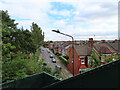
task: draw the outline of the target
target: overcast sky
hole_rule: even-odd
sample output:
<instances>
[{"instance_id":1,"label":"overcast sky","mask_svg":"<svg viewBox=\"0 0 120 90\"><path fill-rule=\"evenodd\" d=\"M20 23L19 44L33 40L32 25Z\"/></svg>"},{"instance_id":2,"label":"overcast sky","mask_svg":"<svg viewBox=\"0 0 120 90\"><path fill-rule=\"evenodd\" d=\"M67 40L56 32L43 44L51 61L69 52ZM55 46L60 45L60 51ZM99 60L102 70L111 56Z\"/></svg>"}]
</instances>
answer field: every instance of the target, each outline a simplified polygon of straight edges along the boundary
<instances>
[{"instance_id":1,"label":"overcast sky","mask_svg":"<svg viewBox=\"0 0 120 90\"><path fill-rule=\"evenodd\" d=\"M109 40L117 39L118 37L118 1L120 0L0 0L0 9L3 10L8 10L8 12L12 19L15 19L17 23L19 23L18 27L21 28L23 25L24 29L29 29L30 31L30 27L32 24L32 22L34 22L38 24L45 33L45 40L61 41L62 40L71 40L71 38L59 34L51 31L53 29L58 29L62 32L73 36L75 40L87 40L92 37L96 40L106 39L105 40L111 39Z\"/></svg>"}]
</instances>

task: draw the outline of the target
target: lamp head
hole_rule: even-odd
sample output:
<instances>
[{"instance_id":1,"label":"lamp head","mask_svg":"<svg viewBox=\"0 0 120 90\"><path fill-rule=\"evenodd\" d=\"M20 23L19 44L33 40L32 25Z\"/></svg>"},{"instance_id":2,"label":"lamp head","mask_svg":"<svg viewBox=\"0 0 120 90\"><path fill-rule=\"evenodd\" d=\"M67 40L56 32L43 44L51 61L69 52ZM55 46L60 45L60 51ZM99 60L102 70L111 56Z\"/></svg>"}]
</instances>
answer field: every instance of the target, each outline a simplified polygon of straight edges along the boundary
<instances>
[{"instance_id":1,"label":"lamp head","mask_svg":"<svg viewBox=\"0 0 120 90\"><path fill-rule=\"evenodd\" d=\"M59 29L55 30L52 30L53 32L60 33Z\"/></svg>"}]
</instances>

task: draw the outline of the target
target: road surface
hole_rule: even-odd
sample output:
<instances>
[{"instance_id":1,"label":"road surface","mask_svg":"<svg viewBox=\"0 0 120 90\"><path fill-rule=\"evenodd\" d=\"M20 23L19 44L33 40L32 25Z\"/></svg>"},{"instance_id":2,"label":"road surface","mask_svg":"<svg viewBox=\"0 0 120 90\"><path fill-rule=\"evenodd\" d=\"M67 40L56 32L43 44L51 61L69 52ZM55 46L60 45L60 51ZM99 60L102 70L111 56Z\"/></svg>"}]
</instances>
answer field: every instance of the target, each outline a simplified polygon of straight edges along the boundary
<instances>
[{"instance_id":1,"label":"road surface","mask_svg":"<svg viewBox=\"0 0 120 90\"><path fill-rule=\"evenodd\" d=\"M62 69L61 68L61 73L60 73L63 78L65 79L69 78L73 76L72 74L68 69L59 58L56 57L48 48L41 47L41 53L40 57L44 59L48 66L52 68L52 71L56 70L55 69L56 64L57 65L61 67ZM56 60L56 63L53 63L51 58L50 57L51 53ZM47 51L49 50L50 52Z\"/></svg>"},{"instance_id":2,"label":"road surface","mask_svg":"<svg viewBox=\"0 0 120 90\"><path fill-rule=\"evenodd\" d=\"M56 63L52 63L52 58L50 58L50 54L52 53L48 53L47 49L49 48L45 48L41 47L41 53L40 57L44 59L48 66L52 68L53 71L55 68Z\"/></svg>"}]
</instances>

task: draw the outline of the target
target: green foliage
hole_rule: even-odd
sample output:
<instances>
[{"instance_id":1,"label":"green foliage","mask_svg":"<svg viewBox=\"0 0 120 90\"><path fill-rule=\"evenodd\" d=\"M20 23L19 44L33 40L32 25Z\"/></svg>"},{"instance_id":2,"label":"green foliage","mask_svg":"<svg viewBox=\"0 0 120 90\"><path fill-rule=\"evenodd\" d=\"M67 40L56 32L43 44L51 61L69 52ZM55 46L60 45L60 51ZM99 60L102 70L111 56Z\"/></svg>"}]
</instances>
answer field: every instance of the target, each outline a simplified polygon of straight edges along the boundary
<instances>
[{"instance_id":1,"label":"green foliage","mask_svg":"<svg viewBox=\"0 0 120 90\"><path fill-rule=\"evenodd\" d=\"M51 68L46 65L48 64L45 65L44 63L41 65L42 71L46 72L50 74L52 74L52 71L51 73L52 69Z\"/></svg>"},{"instance_id":2,"label":"green foliage","mask_svg":"<svg viewBox=\"0 0 120 90\"><path fill-rule=\"evenodd\" d=\"M92 51L91 58L90 59L90 63L89 63L92 68L93 66L93 68L101 65L101 60L99 59L99 55L94 51Z\"/></svg>"},{"instance_id":3,"label":"green foliage","mask_svg":"<svg viewBox=\"0 0 120 90\"><path fill-rule=\"evenodd\" d=\"M114 54L112 58L116 59L120 59L120 55L116 56Z\"/></svg>"},{"instance_id":4,"label":"green foliage","mask_svg":"<svg viewBox=\"0 0 120 90\"><path fill-rule=\"evenodd\" d=\"M86 68L86 69L82 71L83 72L81 73L86 72L91 70L91 68Z\"/></svg>"},{"instance_id":5,"label":"green foliage","mask_svg":"<svg viewBox=\"0 0 120 90\"><path fill-rule=\"evenodd\" d=\"M34 60L22 59L17 59L19 60L14 60L7 62L3 64L3 73L2 71L3 78L3 82L5 82L11 80L20 79L25 77L29 75L36 74L34 73L38 73L42 70L41 69L38 63L34 62Z\"/></svg>"},{"instance_id":6,"label":"green foliage","mask_svg":"<svg viewBox=\"0 0 120 90\"><path fill-rule=\"evenodd\" d=\"M17 32L13 32L11 36L12 36L11 42L12 41L11 43L17 47L16 51L20 51L19 50L23 52L29 53L33 52L34 54L36 50L34 43L33 44L32 33L28 30L17 30Z\"/></svg>"},{"instance_id":7,"label":"green foliage","mask_svg":"<svg viewBox=\"0 0 120 90\"><path fill-rule=\"evenodd\" d=\"M54 76L60 79L60 78L64 78L60 75L61 71L60 69L55 69L55 71L51 74Z\"/></svg>"},{"instance_id":8,"label":"green foliage","mask_svg":"<svg viewBox=\"0 0 120 90\"><path fill-rule=\"evenodd\" d=\"M44 39L44 32L42 32L42 30L37 24L33 22L31 28L33 41L36 46L36 48L39 48L41 44L42 46Z\"/></svg>"},{"instance_id":9,"label":"green foliage","mask_svg":"<svg viewBox=\"0 0 120 90\"><path fill-rule=\"evenodd\" d=\"M101 61L99 57L102 57L104 55L102 54L98 54L94 51L92 51L92 52L89 64L92 68L94 68L101 65ZM120 55L118 56L114 55L113 54L111 58L111 56L106 56L108 57L104 59L104 62L108 63L112 61L113 59L118 60L116 59L120 59Z\"/></svg>"},{"instance_id":10,"label":"green foliage","mask_svg":"<svg viewBox=\"0 0 120 90\"><path fill-rule=\"evenodd\" d=\"M15 55L15 53L11 51L13 51L17 48L16 47L11 45L11 43L8 43L4 44L3 42L2 47L2 52L3 50L2 54L2 58L3 60L1 61L5 62L11 60Z\"/></svg>"},{"instance_id":11,"label":"green foliage","mask_svg":"<svg viewBox=\"0 0 120 90\"><path fill-rule=\"evenodd\" d=\"M12 59L16 57L16 55L15 54L20 51L21 52L23 52L27 54L31 53L35 53L37 48L36 47L36 43L35 45L34 40L32 36L32 32L28 31L30 30L24 30L23 27L20 31L20 29L17 29L17 23L15 23L15 20L11 19L10 16L9 16L7 11L1 11L2 15L2 38L3 42L2 40L3 43L2 48L3 52L3 56L2 56L4 60L4 61Z\"/></svg>"},{"instance_id":12,"label":"green foliage","mask_svg":"<svg viewBox=\"0 0 120 90\"><path fill-rule=\"evenodd\" d=\"M0 9L0 15L2 15L2 21L1 19L2 24L0 24L0 27L2 27L2 32L0 32L0 34L2 37L2 41L1 43L0 41L0 46L2 42L2 66L2 81L4 82L12 80L20 79L28 76L33 74L45 71L49 73L51 73L51 68L50 68L46 66L48 65L44 66L44 60L39 60L40 50L37 48L43 43L44 39L44 34L41 29L38 25L33 23L32 26L32 32L26 29L25 31L22 26L22 28L20 29L17 28L17 24L19 23L15 23L15 20L10 18L8 11L1 11ZM31 57L33 58L30 58L29 54L34 54Z\"/></svg>"},{"instance_id":13,"label":"green foliage","mask_svg":"<svg viewBox=\"0 0 120 90\"><path fill-rule=\"evenodd\" d=\"M44 41L43 44L44 47L48 47L48 42Z\"/></svg>"},{"instance_id":14,"label":"green foliage","mask_svg":"<svg viewBox=\"0 0 120 90\"><path fill-rule=\"evenodd\" d=\"M112 55L112 57L110 56L109 55L106 59L105 57L105 62L108 63L112 61L114 59L115 60L120 59L120 55L116 56L117 55Z\"/></svg>"},{"instance_id":15,"label":"green foliage","mask_svg":"<svg viewBox=\"0 0 120 90\"><path fill-rule=\"evenodd\" d=\"M40 53L40 49L37 49L34 55L33 56L34 61L38 62Z\"/></svg>"},{"instance_id":16,"label":"green foliage","mask_svg":"<svg viewBox=\"0 0 120 90\"><path fill-rule=\"evenodd\" d=\"M3 74L2 79L2 81L5 82L13 80L21 79L33 74L43 72L43 71L51 74L51 68L48 67L47 64L45 64L43 59L42 59L37 62L33 59L32 60L27 58L27 55L23 53L19 53L21 52L17 53L18 56L12 60L10 61L8 61L4 63L3 63L2 67L3 65L2 76Z\"/></svg>"},{"instance_id":17,"label":"green foliage","mask_svg":"<svg viewBox=\"0 0 120 90\"><path fill-rule=\"evenodd\" d=\"M4 10L1 11L0 9L0 15L2 15L2 21L1 19L2 24L2 28L5 29L13 29L13 30L17 28L15 27L19 24L14 22L16 21L15 20L10 18L9 14L8 16L8 11L2 11Z\"/></svg>"},{"instance_id":18,"label":"green foliage","mask_svg":"<svg viewBox=\"0 0 120 90\"><path fill-rule=\"evenodd\" d=\"M103 60L107 63L108 63L112 61L113 57L108 57Z\"/></svg>"},{"instance_id":19,"label":"green foliage","mask_svg":"<svg viewBox=\"0 0 120 90\"><path fill-rule=\"evenodd\" d=\"M69 58L69 56L67 55L63 55L64 58L68 60Z\"/></svg>"},{"instance_id":20,"label":"green foliage","mask_svg":"<svg viewBox=\"0 0 120 90\"><path fill-rule=\"evenodd\" d=\"M62 56L59 56L60 59L66 62L68 62L69 57L66 55Z\"/></svg>"},{"instance_id":21,"label":"green foliage","mask_svg":"<svg viewBox=\"0 0 120 90\"><path fill-rule=\"evenodd\" d=\"M17 23L15 23L15 20L11 19L10 16L9 16L7 11L0 11L0 12L2 16L2 21L1 19L2 23L2 27L1 25L2 29L2 44L3 42L2 47L2 52L3 50L2 54L3 62L7 60L9 61L12 57L13 58L15 52L13 51L16 49L16 45L15 47L11 42L12 42L11 38L12 36L12 32L15 32L17 28L16 25L17 27Z\"/></svg>"}]
</instances>

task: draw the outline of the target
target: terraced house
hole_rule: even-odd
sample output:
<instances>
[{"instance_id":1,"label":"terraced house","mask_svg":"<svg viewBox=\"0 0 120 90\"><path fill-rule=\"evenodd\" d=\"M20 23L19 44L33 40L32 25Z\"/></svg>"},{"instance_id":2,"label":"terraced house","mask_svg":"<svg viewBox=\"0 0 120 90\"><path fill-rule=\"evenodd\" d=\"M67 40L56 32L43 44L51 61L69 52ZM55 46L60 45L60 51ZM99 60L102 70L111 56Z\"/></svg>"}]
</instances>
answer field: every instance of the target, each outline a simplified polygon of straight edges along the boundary
<instances>
[{"instance_id":1,"label":"terraced house","mask_svg":"<svg viewBox=\"0 0 120 90\"><path fill-rule=\"evenodd\" d=\"M74 45L74 49L75 47L74 52L74 73L75 75L80 74L80 72L86 69L87 68L91 67L89 63L90 63L90 60L95 59L91 57L91 55L94 51L96 54L96 59L97 57L100 61L101 66L102 65L107 63L108 62L116 60L116 59L113 57L118 56L120 55L120 51L119 47L120 43L118 39L118 41L109 42L104 40L98 41L93 41L92 37L91 39L90 37L89 41L86 41L86 44L78 45ZM67 54L69 57L69 62L68 66L67 66L70 71L73 72L72 56L72 46L68 48L67 49ZM110 61L107 61L108 60Z\"/></svg>"},{"instance_id":2,"label":"terraced house","mask_svg":"<svg viewBox=\"0 0 120 90\"><path fill-rule=\"evenodd\" d=\"M92 48L87 45L74 45L74 73L75 75L80 74L81 71L89 67L88 64L89 59L91 54ZM73 72L73 68L72 57L73 59L72 52L72 47L68 47L70 48L67 48L67 54L69 57L69 62L67 66L70 71Z\"/></svg>"},{"instance_id":3,"label":"terraced house","mask_svg":"<svg viewBox=\"0 0 120 90\"><path fill-rule=\"evenodd\" d=\"M108 62L116 60L115 56L120 56L120 48L119 50L120 41L118 40L104 41L106 40L96 41L92 39L94 38L89 38L89 40L83 41L75 41L74 44L74 65L73 64L73 51L72 44L70 43L64 42L60 43L62 42L57 42L57 43L53 45L55 46L56 44L56 47L54 47L54 52L56 51L58 53L62 55L68 55L69 57L68 63L67 66L69 70L73 73L74 71L74 76L75 75L82 73L80 72L83 71L88 68L93 67L90 65L90 61L91 61L95 62L95 58L97 58L97 60L100 60L100 65L102 65L108 63ZM90 56L94 53L93 52L95 53L95 57L93 58ZM73 65L74 67L74 70L73 69ZM55 48L57 47L57 49Z\"/></svg>"},{"instance_id":4,"label":"terraced house","mask_svg":"<svg viewBox=\"0 0 120 90\"><path fill-rule=\"evenodd\" d=\"M102 64L105 64L107 62L105 61L107 58L111 58L111 61L115 60L114 56L119 56L120 55L120 51L119 47L120 43L119 41L113 41L111 42L103 40L101 42L97 43L94 44L94 48L93 49L98 53L96 54L102 55L98 58L100 58ZM113 58L112 59L112 57L113 57Z\"/></svg>"}]
</instances>

